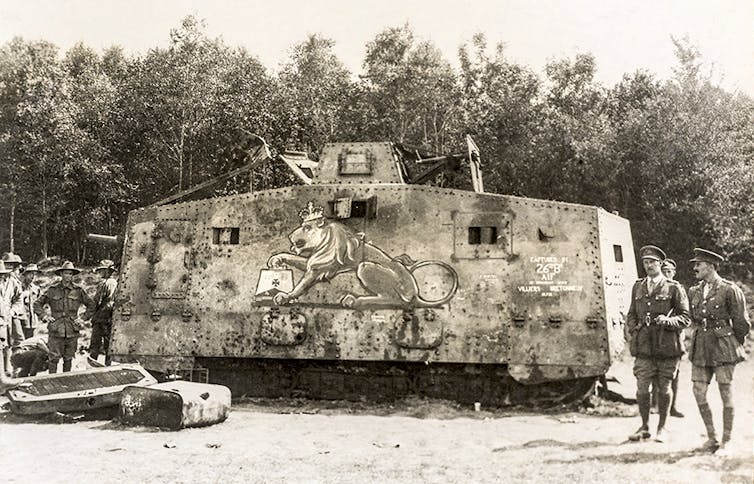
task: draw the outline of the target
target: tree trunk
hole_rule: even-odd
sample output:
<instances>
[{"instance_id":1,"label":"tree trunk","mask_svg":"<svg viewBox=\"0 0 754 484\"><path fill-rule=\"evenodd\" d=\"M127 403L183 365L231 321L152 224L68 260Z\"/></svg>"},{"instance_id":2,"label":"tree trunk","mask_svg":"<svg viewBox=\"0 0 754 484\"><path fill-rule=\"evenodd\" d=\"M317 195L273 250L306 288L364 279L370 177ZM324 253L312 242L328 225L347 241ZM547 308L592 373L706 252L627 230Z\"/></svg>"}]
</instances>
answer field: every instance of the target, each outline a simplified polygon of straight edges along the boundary
<instances>
[{"instance_id":1,"label":"tree trunk","mask_svg":"<svg viewBox=\"0 0 754 484\"><path fill-rule=\"evenodd\" d=\"M178 192L182 191L184 188L183 180L184 164L184 152L186 133L186 128L185 124L183 124L180 131L178 151L179 163L179 185ZM185 112L182 117L185 118Z\"/></svg>"},{"instance_id":2,"label":"tree trunk","mask_svg":"<svg viewBox=\"0 0 754 484\"><path fill-rule=\"evenodd\" d=\"M9 249L11 253L15 253L14 242L14 224L15 220L16 198L15 189L11 187L11 202L10 206L9 229Z\"/></svg>"},{"instance_id":3,"label":"tree trunk","mask_svg":"<svg viewBox=\"0 0 754 484\"><path fill-rule=\"evenodd\" d=\"M182 154L180 154L178 159L179 165L179 173L178 188L178 192L181 192L183 189L182 178L183 180L183 158Z\"/></svg>"},{"instance_id":4,"label":"tree trunk","mask_svg":"<svg viewBox=\"0 0 754 484\"><path fill-rule=\"evenodd\" d=\"M42 251L42 257L46 259L48 256L48 248L47 225L47 210L46 187L46 180L43 179L42 190Z\"/></svg>"}]
</instances>

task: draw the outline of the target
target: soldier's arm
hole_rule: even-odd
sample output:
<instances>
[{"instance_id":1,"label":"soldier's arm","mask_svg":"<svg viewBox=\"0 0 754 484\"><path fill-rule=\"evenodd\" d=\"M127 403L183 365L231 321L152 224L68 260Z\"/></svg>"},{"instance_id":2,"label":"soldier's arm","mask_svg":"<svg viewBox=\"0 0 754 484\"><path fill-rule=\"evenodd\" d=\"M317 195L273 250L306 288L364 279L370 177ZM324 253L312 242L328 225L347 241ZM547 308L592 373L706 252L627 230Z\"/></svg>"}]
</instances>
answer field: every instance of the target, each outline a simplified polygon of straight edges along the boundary
<instances>
[{"instance_id":1,"label":"soldier's arm","mask_svg":"<svg viewBox=\"0 0 754 484\"><path fill-rule=\"evenodd\" d=\"M116 281L109 278L105 285L104 301L103 308L108 310L112 310L114 305L114 297L117 285Z\"/></svg>"},{"instance_id":2,"label":"soldier's arm","mask_svg":"<svg viewBox=\"0 0 754 484\"><path fill-rule=\"evenodd\" d=\"M743 345L746 337L749 333L751 326L748 314L744 295L742 291L738 286L731 284L726 294L726 302L731 319L734 333L737 340Z\"/></svg>"},{"instance_id":3,"label":"soldier's arm","mask_svg":"<svg viewBox=\"0 0 754 484\"><path fill-rule=\"evenodd\" d=\"M33 309L35 313L40 319L44 319L44 307L48 302L47 290L37 297L33 304Z\"/></svg>"},{"instance_id":4,"label":"soldier's arm","mask_svg":"<svg viewBox=\"0 0 754 484\"><path fill-rule=\"evenodd\" d=\"M81 288L79 288L81 294L81 298L83 303L86 307L86 311L81 317L82 320L89 320L93 315L96 309L96 304L94 300L89 296L82 286Z\"/></svg>"},{"instance_id":5,"label":"soldier's arm","mask_svg":"<svg viewBox=\"0 0 754 484\"><path fill-rule=\"evenodd\" d=\"M682 329L690 326L690 315L689 300L683 287L679 284L674 284L672 291L672 307L673 311L671 316L663 319L663 324L675 328Z\"/></svg>"},{"instance_id":6,"label":"soldier's arm","mask_svg":"<svg viewBox=\"0 0 754 484\"><path fill-rule=\"evenodd\" d=\"M12 312L14 317L22 317L24 313L22 289L20 283L14 283L10 301L11 305Z\"/></svg>"}]
</instances>

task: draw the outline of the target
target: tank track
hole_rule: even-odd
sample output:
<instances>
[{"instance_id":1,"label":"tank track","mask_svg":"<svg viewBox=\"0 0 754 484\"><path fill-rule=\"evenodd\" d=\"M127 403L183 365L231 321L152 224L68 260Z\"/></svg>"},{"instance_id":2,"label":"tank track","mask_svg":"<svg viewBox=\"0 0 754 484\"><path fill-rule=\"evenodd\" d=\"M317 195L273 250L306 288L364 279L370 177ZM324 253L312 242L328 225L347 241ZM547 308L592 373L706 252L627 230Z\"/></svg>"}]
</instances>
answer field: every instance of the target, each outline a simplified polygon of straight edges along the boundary
<instances>
[{"instance_id":1,"label":"tank track","mask_svg":"<svg viewBox=\"0 0 754 484\"><path fill-rule=\"evenodd\" d=\"M417 396L450 400L466 404L478 402L486 406L501 407L520 405L543 407L579 402L593 393L596 377L549 382L533 385L523 385L511 377L505 365L401 362L369 362L313 360L281 360L226 358L196 358L196 367L206 370L210 383L222 384L231 388L234 397L301 397L314 399L387 402L409 396Z\"/></svg>"}]
</instances>

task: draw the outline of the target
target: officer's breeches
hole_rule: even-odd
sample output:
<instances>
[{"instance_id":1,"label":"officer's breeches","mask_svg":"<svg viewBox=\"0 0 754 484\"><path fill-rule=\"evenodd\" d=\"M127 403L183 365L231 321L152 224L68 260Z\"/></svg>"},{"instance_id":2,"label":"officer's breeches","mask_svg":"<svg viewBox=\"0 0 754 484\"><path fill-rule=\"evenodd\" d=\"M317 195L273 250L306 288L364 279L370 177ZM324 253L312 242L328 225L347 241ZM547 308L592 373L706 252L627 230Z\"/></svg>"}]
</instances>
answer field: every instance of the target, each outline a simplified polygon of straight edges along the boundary
<instances>
[{"instance_id":1,"label":"officer's breeches","mask_svg":"<svg viewBox=\"0 0 754 484\"><path fill-rule=\"evenodd\" d=\"M658 359L637 357L635 361L633 371L637 381L637 394L649 394L649 389L651 384L656 383L657 385L659 394L666 395L670 393L671 383L678 369L680 358Z\"/></svg>"}]
</instances>

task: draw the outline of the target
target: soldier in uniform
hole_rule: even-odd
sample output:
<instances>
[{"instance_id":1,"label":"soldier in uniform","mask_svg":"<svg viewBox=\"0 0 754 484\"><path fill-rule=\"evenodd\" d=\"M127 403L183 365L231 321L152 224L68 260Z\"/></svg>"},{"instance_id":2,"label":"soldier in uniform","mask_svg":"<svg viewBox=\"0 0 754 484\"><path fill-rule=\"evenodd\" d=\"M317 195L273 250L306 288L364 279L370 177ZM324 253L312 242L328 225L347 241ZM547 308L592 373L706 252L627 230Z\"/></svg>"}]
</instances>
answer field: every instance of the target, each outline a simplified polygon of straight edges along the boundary
<instances>
[{"instance_id":1,"label":"soldier in uniform","mask_svg":"<svg viewBox=\"0 0 754 484\"><path fill-rule=\"evenodd\" d=\"M642 423L639 429L629 436L629 440L635 441L651 438L648 424L650 411L650 386L656 377L658 392L659 421L655 441L664 442L668 438L665 426L670 404L670 387L672 379L677 372L682 353L681 330L689 325L689 306L685 291L679 283L665 278L661 272L661 263L665 256L664 252L656 246L649 245L641 248L639 252L647 276L637 281L632 287L631 302L626 321L626 327L631 355L635 357L634 374L637 379L637 400Z\"/></svg>"},{"instance_id":2,"label":"soldier in uniform","mask_svg":"<svg viewBox=\"0 0 754 484\"><path fill-rule=\"evenodd\" d=\"M30 338L34 336L35 329L38 325L38 317L34 310L34 303L39 296L41 291L40 287L35 282L36 275L39 271L36 264L28 264L23 270L21 274L23 309L22 322L22 329L25 338Z\"/></svg>"},{"instance_id":3,"label":"soldier in uniform","mask_svg":"<svg viewBox=\"0 0 754 484\"><path fill-rule=\"evenodd\" d=\"M9 252L7 252L2 254L2 259L8 269L9 267L12 271L11 275L21 282L21 267L23 263L21 258L16 254Z\"/></svg>"},{"instance_id":4,"label":"soldier in uniform","mask_svg":"<svg viewBox=\"0 0 754 484\"><path fill-rule=\"evenodd\" d=\"M21 273L22 259L16 254L9 252L7 252L2 254L2 259L6 267L11 270L10 277L14 279L17 285L22 288L23 287ZM11 339L13 342L12 348L17 348L19 343L25 338L25 334L23 330L23 312L15 312L11 319L11 324L10 328L11 334Z\"/></svg>"},{"instance_id":5,"label":"soldier in uniform","mask_svg":"<svg viewBox=\"0 0 754 484\"><path fill-rule=\"evenodd\" d=\"M83 326L83 321L90 318L94 310L94 303L83 288L73 283L72 279L74 275L80 272L70 261L66 261L55 273L61 276L61 280L51 285L35 302L35 310L38 316L48 324L49 335L48 346L50 351L49 360L49 370L51 374L57 372L58 361L63 357L63 372L69 372L72 367L72 361L75 355L80 330ZM44 306L49 304L51 312L51 316L43 316ZM78 312L81 305L86 305L86 310L83 317L79 317Z\"/></svg>"},{"instance_id":6,"label":"soldier in uniform","mask_svg":"<svg viewBox=\"0 0 754 484\"><path fill-rule=\"evenodd\" d=\"M690 289L691 316L694 333L690 344L689 358L692 363L692 377L693 391L699 410L707 431L708 439L702 446L702 450L727 454L730 450L726 448L731 439L734 415L734 408L731 387L735 365L746 357L742 346L751 327L748 317L744 295L740 288L732 282L720 277L717 271L724 258L716 253L704 249L694 248L694 256L691 260L695 276L700 282ZM718 444L711 411L706 398L707 390L713 374L717 382L723 405L723 430L722 441Z\"/></svg>"},{"instance_id":7,"label":"soldier in uniform","mask_svg":"<svg viewBox=\"0 0 754 484\"><path fill-rule=\"evenodd\" d=\"M34 376L39 372L48 369L48 365L49 349L43 337L38 336L25 339L18 349L11 357L11 361L14 367L14 372L16 377Z\"/></svg>"},{"instance_id":8,"label":"soldier in uniform","mask_svg":"<svg viewBox=\"0 0 754 484\"><path fill-rule=\"evenodd\" d=\"M90 344L90 352L89 359L96 362L101 352L105 354L105 364L109 366L111 362L108 354L112 324L112 313L114 302L114 296L117 285L117 281L113 276L116 270L113 261L109 260L102 260L94 270L101 277L101 281L98 285L94 299L95 305L95 309L92 318L92 332Z\"/></svg>"},{"instance_id":9,"label":"soldier in uniform","mask_svg":"<svg viewBox=\"0 0 754 484\"><path fill-rule=\"evenodd\" d=\"M24 339L19 324L17 328L13 321L20 321L20 316L23 312L22 303L22 290L20 284L12 274L12 270L6 267L4 261L0 260L0 352L2 352L2 377L9 376L11 371L10 358L10 348L18 346Z\"/></svg>"},{"instance_id":10,"label":"soldier in uniform","mask_svg":"<svg viewBox=\"0 0 754 484\"><path fill-rule=\"evenodd\" d=\"M676 406L678 390L679 375L679 371L677 371L671 383L672 397L670 411L670 416L679 418L683 418L684 414L677 409ZM661 270L666 279L674 281L675 279L677 264L673 259L667 258L661 263ZM684 333L682 330L681 335L682 342L684 338ZM653 393L653 396L656 400L656 389Z\"/></svg>"}]
</instances>

